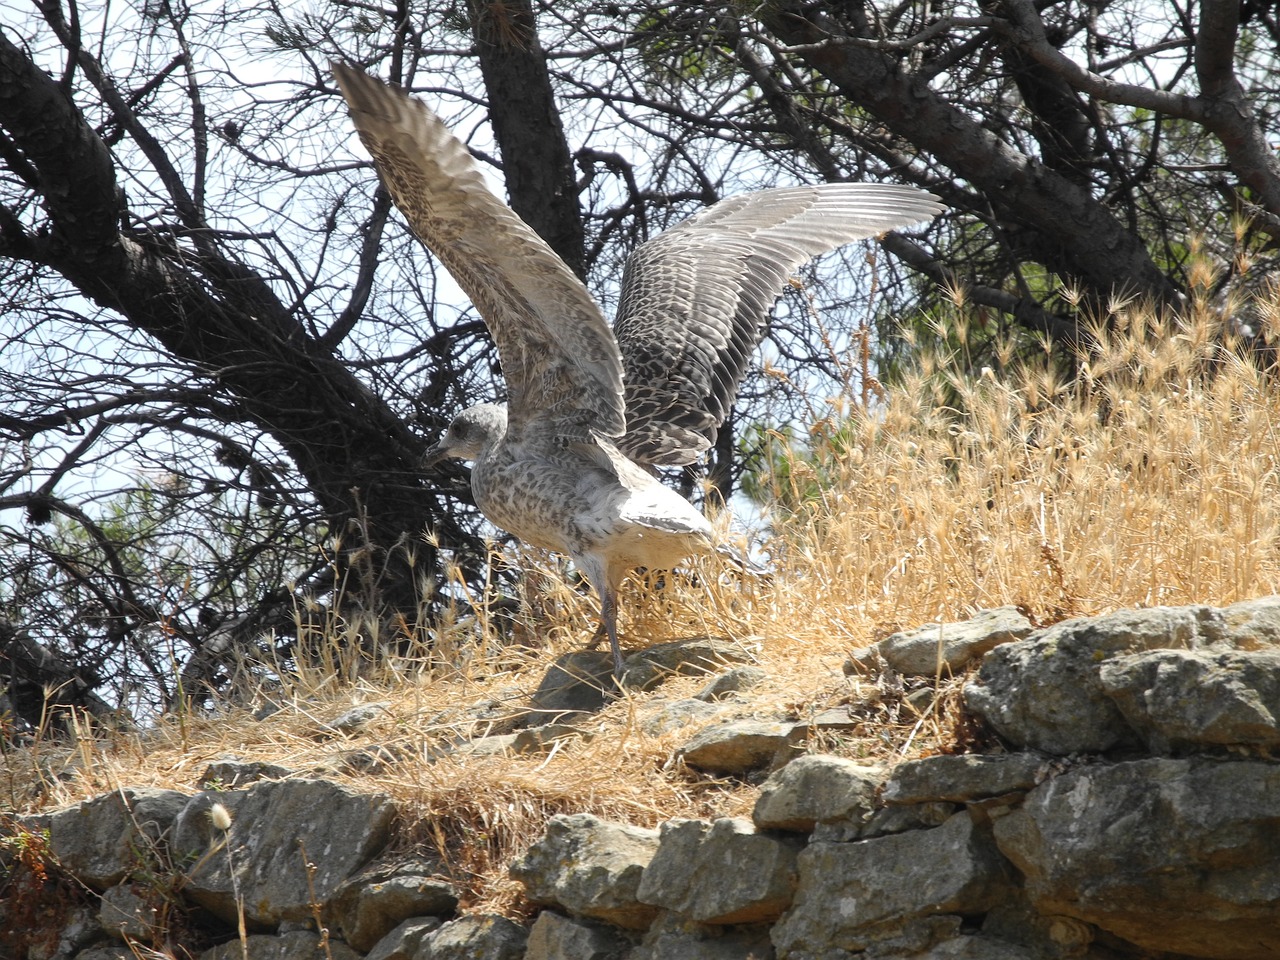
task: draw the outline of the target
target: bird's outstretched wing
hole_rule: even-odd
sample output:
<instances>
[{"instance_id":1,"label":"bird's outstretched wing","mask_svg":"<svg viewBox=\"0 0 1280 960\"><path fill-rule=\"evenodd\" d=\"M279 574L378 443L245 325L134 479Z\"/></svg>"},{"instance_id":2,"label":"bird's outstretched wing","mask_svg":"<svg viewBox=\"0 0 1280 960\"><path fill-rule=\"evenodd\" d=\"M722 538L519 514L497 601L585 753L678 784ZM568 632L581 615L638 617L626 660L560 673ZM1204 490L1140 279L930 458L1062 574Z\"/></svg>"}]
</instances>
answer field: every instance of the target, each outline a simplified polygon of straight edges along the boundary
<instances>
[{"instance_id":1,"label":"bird's outstretched wing","mask_svg":"<svg viewBox=\"0 0 1280 960\"><path fill-rule=\"evenodd\" d=\"M335 63L333 69L357 130L395 204L419 238L444 265L479 310L497 346L508 388L508 431L517 435L531 421L539 421L539 434L587 439L593 431L611 437L621 436L625 422L621 364L616 342L598 307L582 283L546 243L489 189L466 147L422 102L354 68Z\"/></svg>"},{"instance_id":2,"label":"bird's outstretched wing","mask_svg":"<svg viewBox=\"0 0 1280 960\"><path fill-rule=\"evenodd\" d=\"M793 272L808 260L844 244L898 227L929 220L945 209L935 196L913 188L882 184L825 184L815 186L771 189L725 199L639 247L628 261L614 330L623 360L627 430L618 446L636 462L658 465L690 464L711 445L733 401L751 355L759 341L767 314Z\"/></svg>"}]
</instances>

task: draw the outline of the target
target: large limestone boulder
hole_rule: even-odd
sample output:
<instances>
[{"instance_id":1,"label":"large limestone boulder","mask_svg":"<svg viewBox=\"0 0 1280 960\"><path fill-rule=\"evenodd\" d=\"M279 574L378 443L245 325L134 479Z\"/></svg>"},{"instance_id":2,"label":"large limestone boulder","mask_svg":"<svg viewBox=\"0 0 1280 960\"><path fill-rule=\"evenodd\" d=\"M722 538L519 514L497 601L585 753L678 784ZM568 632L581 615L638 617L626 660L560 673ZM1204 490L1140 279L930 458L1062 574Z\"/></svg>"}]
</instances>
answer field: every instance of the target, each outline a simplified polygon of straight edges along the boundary
<instances>
[{"instance_id":1,"label":"large limestone boulder","mask_svg":"<svg viewBox=\"0 0 1280 960\"><path fill-rule=\"evenodd\" d=\"M330 957L334 960L360 960L360 955L343 943L335 941L324 943L318 934L308 931L293 931L278 936L258 934L249 935L244 942L232 940L206 951L200 955L200 960L242 960L246 955L253 960L314 960L321 957Z\"/></svg>"},{"instance_id":2,"label":"large limestone boulder","mask_svg":"<svg viewBox=\"0 0 1280 960\"><path fill-rule=\"evenodd\" d=\"M661 826L659 847L644 872L637 893L639 900L668 910L701 924L748 924L774 921L790 905L797 882L796 863L800 840L759 833L749 821L724 817L712 823L704 820L671 820Z\"/></svg>"},{"instance_id":3,"label":"large limestone boulder","mask_svg":"<svg viewBox=\"0 0 1280 960\"><path fill-rule=\"evenodd\" d=\"M1027 894L1039 914L1073 917L1091 923L1144 949L1227 960L1262 960L1280 955L1280 766L1259 761L1147 759L1116 764L1086 766L1063 774L1030 791L1021 807L994 822L997 845L1025 876Z\"/></svg>"},{"instance_id":4,"label":"large limestone boulder","mask_svg":"<svg viewBox=\"0 0 1280 960\"><path fill-rule=\"evenodd\" d=\"M916 804L941 801L968 802L1000 797L1030 790L1049 773L1049 765L1043 759L1031 754L939 755L902 762L895 767L884 786L881 798L888 804Z\"/></svg>"},{"instance_id":5,"label":"large limestone boulder","mask_svg":"<svg viewBox=\"0 0 1280 960\"><path fill-rule=\"evenodd\" d=\"M1280 650L1268 649L1259 651L1216 653L1206 651L1162 650L1122 657L1100 665L1100 685L1150 750L1162 754L1196 748L1223 746L1280 747Z\"/></svg>"},{"instance_id":6,"label":"large limestone boulder","mask_svg":"<svg viewBox=\"0 0 1280 960\"><path fill-rule=\"evenodd\" d=\"M632 946L631 940L616 927L568 917L546 909L536 919L529 931L524 960L620 960L627 955Z\"/></svg>"},{"instance_id":7,"label":"large limestone boulder","mask_svg":"<svg viewBox=\"0 0 1280 960\"><path fill-rule=\"evenodd\" d=\"M775 955L768 938L767 928L760 926L728 927L708 926L687 921L673 914L664 914L646 932L641 944L625 955L625 960L774 960ZM580 960L569 955L562 960Z\"/></svg>"},{"instance_id":8,"label":"large limestone boulder","mask_svg":"<svg viewBox=\"0 0 1280 960\"><path fill-rule=\"evenodd\" d=\"M243 903L246 919L253 926L274 927L285 921L308 920L312 915L311 901L327 904L344 881L368 862L385 847L396 808L386 796L363 794L321 779L255 783L246 790L199 794L185 806L174 825L173 846L175 862L186 864L185 897L231 924L237 920L237 898ZM230 830L219 830L211 809L218 803L231 815Z\"/></svg>"},{"instance_id":9,"label":"large limestone boulder","mask_svg":"<svg viewBox=\"0 0 1280 960\"><path fill-rule=\"evenodd\" d=\"M877 794L886 774L883 767L823 754L813 754L799 757L771 775L763 784L753 811L753 820L759 828L809 832L819 823L843 820L862 822L869 818L878 805Z\"/></svg>"},{"instance_id":10,"label":"large limestone boulder","mask_svg":"<svg viewBox=\"0 0 1280 960\"><path fill-rule=\"evenodd\" d=\"M439 875L440 863L410 860L393 867L381 867L363 871L342 883L326 907L328 925L339 932L345 941L357 950L368 951L403 921L412 918L452 916L458 905L458 892L453 883Z\"/></svg>"},{"instance_id":11,"label":"large limestone boulder","mask_svg":"<svg viewBox=\"0 0 1280 960\"><path fill-rule=\"evenodd\" d=\"M605 921L624 928L645 929L657 914L656 908L639 900L637 893L643 872L658 849L658 831L607 822L589 814L557 815L548 822L546 832L510 869L511 876L525 885L527 897L535 903L560 907L574 916Z\"/></svg>"},{"instance_id":12,"label":"large limestone boulder","mask_svg":"<svg viewBox=\"0 0 1280 960\"><path fill-rule=\"evenodd\" d=\"M523 960L529 934L523 927L504 917L493 915L470 915L445 924L427 937L414 960L506 960Z\"/></svg>"},{"instance_id":13,"label":"large limestone boulder","mask_svg":"<svg viewBox=\"0 0 1280 960\"><path fill-rule=\"evenodd\" d=\"M118 884L137 869L153 870L157 868L156 855L157 847L191 797L177 791L140 787L125 787L53 813L48 819L50 851L61 866L78 880L100 892Z\"/></svg>"},{"instance_id":14,"label":"large limestone boulder","mask_svg":"<svg viewBox=\"0 0 1280 960\"><path fill-rule=\"evenodd\" d=\"M793 906L773 928L771 936L780 960L843 955L839 951L856 952L900 932L906 924L945 915L979 915L1009 896L1011 871L997 850L987 827L975 821L967 811L955 814L940 827L845 843L813 842L798 857L799 882Z\"/></svg>"},{"instance_id":15,"label":"large limestone boulder","mask_svg":"<svg viewBox=\"0 0 1280 960\"><path fill-rule=\"evenodd\" d=\"M965 703L1011 744L1056 755L1105 751L1119 747L1137 747L1141 741L1101 682L1100 666L1109 659L1144 651L1164 649L1196 650L1229 643L1229 626L1223 612L1203 605L1119 611L1111 615L1066 621L1034 633L1025 640L1000 645L985 656L976 681L965 685Z\"/></svg>"}]
</instances>

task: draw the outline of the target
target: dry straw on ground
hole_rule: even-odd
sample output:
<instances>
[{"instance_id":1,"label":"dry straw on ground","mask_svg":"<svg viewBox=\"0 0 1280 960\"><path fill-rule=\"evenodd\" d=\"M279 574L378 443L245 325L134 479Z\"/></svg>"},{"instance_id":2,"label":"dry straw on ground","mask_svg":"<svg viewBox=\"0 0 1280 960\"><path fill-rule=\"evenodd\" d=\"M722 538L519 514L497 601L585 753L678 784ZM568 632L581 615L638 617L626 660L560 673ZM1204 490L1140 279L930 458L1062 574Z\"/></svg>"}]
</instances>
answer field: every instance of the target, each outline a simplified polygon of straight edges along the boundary
<instances>
[{"instance_id":1,"label":"dry straw on ground","mask_svg":"<svg viewBox=\"0 0 1280 960\"><path fill-rule=\"evenodd\" d=\"M990 368L970 374L964 360L963 305L934 331L954 354L925 351L919 367L870 410L852 410L847 397L824 406L804 443L776 450L771 531L765 545L777 571L770 582L746 583L710 564L697 567L697 578L670 577L658 594L632 583L624 600L624 647L690 635L729 636L770 674L756 708L803 717L826 706L852 702L866 719L861 735L823 744L847 755L886 758L952 748L959 733L958 678L944 679L936 705L920 717L893 691L841 674L846 654L895 628L963 618L978 609L1016 602L1041 623L1128 606L1235 601L1280 590L1277 379L1269 347L1249 352L1231 338L1222 312L1199 302L1180 320L1160 320L1141 308L1122 309L1097 337L1077 378L1048 351L1028 361L1011 345ZM506 710L516 711L554 656L580 646L592 631L591 606L550 559L521 555L516 561L539 570L538 587L510 629L478 598L460 606L423 659L356 663L337 652L271 692L285 709L259 723L248 706L228 706L216 715L172 717L142 735L83 735L70 747L46 742L5 755L0 805L21 810L46 809L122 785L143 783L189 790L208 763L227 754L307 770L329 766L347 751L397 743L400 757L370 772L329 774L361 790L388 791L408 813L403 844L441 850L469 891L467 907L520 911L517 894L505 866L555 812L586 811L647 826L674 817L747 814L754 788L697 775L671 759L692 728L649 737L636 722L647 700L690 695L701 681L677 678L654 693L624 697L584 726L594 737L571 741L550 755L427 760L433 748L453 737L476 736ZM336 734L325 725L355 702L386 702L378 719L355 735ZM1275 341L1275 298L1258 306L1255 344ZM478 722L468 708L491 703L491 717Z\"/></svg>"}]
</instances>

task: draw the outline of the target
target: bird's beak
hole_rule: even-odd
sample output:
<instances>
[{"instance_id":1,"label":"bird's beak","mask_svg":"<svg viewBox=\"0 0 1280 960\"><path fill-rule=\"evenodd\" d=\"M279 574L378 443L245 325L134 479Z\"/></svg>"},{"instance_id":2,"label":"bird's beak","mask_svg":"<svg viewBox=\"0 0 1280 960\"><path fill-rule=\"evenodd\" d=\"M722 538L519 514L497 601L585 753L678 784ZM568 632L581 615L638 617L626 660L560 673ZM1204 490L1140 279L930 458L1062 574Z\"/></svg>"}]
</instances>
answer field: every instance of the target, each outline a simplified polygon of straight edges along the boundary
<instances>
[{"instance_id":1,"label":"bird's beak","mask_svg":"<svg viewBox=\"0 0 1280 960\"><path fill-rule=\"evenodd\" d=\"M420 466L423 471L428 470L443 460L450 456L450 452L443 439L427 450L423 456Z\"/></svg>"}]
</instances>

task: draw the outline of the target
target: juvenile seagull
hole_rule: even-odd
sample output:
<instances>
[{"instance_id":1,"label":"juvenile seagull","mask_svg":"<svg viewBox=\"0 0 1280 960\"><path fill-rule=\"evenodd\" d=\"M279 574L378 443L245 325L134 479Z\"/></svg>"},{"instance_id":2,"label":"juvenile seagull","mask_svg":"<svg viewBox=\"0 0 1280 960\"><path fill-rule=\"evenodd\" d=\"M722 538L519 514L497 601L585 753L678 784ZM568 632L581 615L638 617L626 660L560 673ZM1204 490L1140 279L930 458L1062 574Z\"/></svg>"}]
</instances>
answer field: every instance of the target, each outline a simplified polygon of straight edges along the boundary
<instances>
[{"instance_id":1,"label":"juvenile seagull","mask_svg":"<svg viewBox=\"0 0 1280 960\"><path fill-rule=\"evenodd\" d=\"M471 480L475 502L493 524L536 546L569 555L601 597L601 622L591 646L608 636L617 677L623 670L616 628L618 587L632 567L669 569L691 555L712 550L712 526L690 503L655 479L648 467L691 464L713 443L761 335L767 313L799 265L851 241L933 218L944 209L935 196L912 188L879 184L832 184L764 190L723 200L637 248L625 266L620 304L612 331L585 286L542 239L489 190L468 150L423 103L355 69L337 63L332 66L358 132L395 204L423 243L442 262L479 310L498 349L508 389L508 403L475 405L460 413L428 456L428 466L447 456L474 461Z\"/></svg>"}]
</instances>

